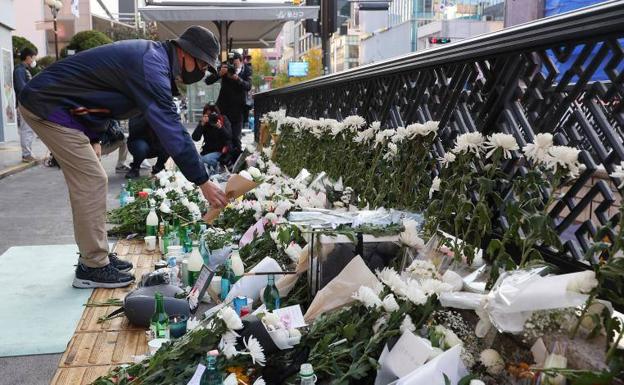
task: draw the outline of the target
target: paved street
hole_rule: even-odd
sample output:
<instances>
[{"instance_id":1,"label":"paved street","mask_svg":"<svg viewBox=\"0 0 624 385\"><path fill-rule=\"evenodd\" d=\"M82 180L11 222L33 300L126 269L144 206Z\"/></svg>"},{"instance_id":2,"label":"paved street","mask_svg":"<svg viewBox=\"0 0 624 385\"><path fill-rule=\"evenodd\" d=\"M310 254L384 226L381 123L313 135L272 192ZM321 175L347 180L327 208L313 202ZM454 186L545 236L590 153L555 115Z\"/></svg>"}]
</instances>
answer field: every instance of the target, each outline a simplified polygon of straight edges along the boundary
<instances>
[{"instance_id":1,"label":"paved street","mask_svg":"<svg viewBox=\"0 0 624 385\"><path fill-rule=\"evenodd\" d=\"M66 244L74 242L71 213L67 190L62 173L59 169L39 165L0 180L0 210L3 219L0 223L0 254L4 253L10 246L29 245ZM53 354L23 357L0 358L0 385L46 385L50 383L62 354ZM109 208L117 204L116 196L124 179L123 175L115 174L114 168L117 154L116 152L103 158L103 163L109 177ZM0 158L4 157L7 152L0 153ZM36 156L43 156L43 153L36 152ZM10 163L5 158L4 163Z\"/></svg>"}]
</instances>

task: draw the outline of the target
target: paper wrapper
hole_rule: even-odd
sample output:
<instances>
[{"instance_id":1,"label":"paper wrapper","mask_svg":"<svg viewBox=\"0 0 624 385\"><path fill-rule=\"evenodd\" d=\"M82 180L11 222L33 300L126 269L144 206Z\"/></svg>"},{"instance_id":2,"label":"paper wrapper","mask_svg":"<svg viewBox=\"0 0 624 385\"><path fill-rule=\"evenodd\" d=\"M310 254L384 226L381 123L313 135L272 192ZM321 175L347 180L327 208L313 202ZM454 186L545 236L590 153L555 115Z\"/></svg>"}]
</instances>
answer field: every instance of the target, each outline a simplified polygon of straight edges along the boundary
<instances>
[{"instance_id":1,"label":"paper wrapper","mask_svg":"<svg viewBox=\"0 0 624 385\"><path fill-rule=\"evenodd\" d=\"M451 385L457 385L460 379L468 373L462 361L460 356L462 349L461 345L457 345L452 348L439 355L407 375L392 384L401 385L420 385L424 384L431 385L445 385L445 380L443 374L447 375Z\"/></svg>"},{"instance_id":2,"label":"paper wrapper","mask_svg":"<svg viewBox=\"0 0 624 385\"><path fill-rule=\"evenodd\" d=\"M257 183L249 180L237 174L232 174L229 178L225 187L225 191L226 199L229 201L237 198L257 187ZM212 224L215 219L219 216L222 209L212 208L204 215L203 219L207 224Z\"/></svg>"},{"instance_id":3,"label":"paper wrapper","mask_svg":"<svg viewBox=\"0 0 624 385\"><path fill-rule=\"evenodd\" d=\"M322 289L317 293L304 317L305 321L310 324L319 316L328 311L339 308L353 301L352 294L358 290L361 285L373 287L381 283L366 265L360 256L356 256L351 260L339 274Z\"/></svg>"},{"instance_id":4,"label":"paper wrapper","mask_svg":"<svg viewBox=\"0 0 624 385\"><path fill-rule=\"evenodd\" d=\"M257 304L260 297L260 292L267 284L267 275L259 275L257 276L244 276L237 281L232 287L225 300L226 303L231 301L238 296L244 296L248 298L252 298ZM273 259L269 257L265 257L249 271L252 272L281 272L282 270L279 264Z\"/></svg>"},{"instance_id":5,"label":"paper wrapper","mask_svg":"<svg viewBox=\"0 0 624 385\"><path fill-rule=\"evenodd\" d=\"M296 284L301 275L302 275L309 269L309 263L310 247L308 243L302 250L299 256L299 259L296 268L295 267L296 274L286 275L280 278L276 283L276 287L277 287L282 298L287 296Z\"/></svg>"}]
</instances>

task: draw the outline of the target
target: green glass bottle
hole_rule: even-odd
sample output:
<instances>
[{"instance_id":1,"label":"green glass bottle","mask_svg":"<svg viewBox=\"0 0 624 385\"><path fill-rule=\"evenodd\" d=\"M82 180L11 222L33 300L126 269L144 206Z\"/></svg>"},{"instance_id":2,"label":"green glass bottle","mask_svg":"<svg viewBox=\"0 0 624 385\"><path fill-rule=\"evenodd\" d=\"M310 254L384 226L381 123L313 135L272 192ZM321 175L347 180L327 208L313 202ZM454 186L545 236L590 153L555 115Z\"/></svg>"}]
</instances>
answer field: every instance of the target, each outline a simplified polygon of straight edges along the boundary
<instances>
[{"instance_id":1,"label":"green glass bottle","mask_svg":"<svg viewBox=\"0 0 624 385\"><path fill-rule=\"evenodd\" d=\"M155 311L151 318L150 323L150 328L155 338L165 338L169 339L169 318L167 314L164 310L164 302L162 293L156 291L155 296Z\"/></svg>"},{"instance_id":2,"label":"green glass bottle","mask_svg":"<svg viewBox=\"0 0 624 385\"><path fill-rule=\"evenodd\" d=\"M221 290L220 297L223 302L229 293L231 286L235 282L236 278L232 268L231 260L228 258L225 263L225 272L222 277L221 282Z\"/></svg>"},{"instance_id":3,"label":"green glass bottle","mask_svg":"<svg viewBox=\"0 0 624 385\"><path fill-rule=\"evenodd\" d=\"M200 381L200 385L223 385L223 378L217 367L217 361L218 351L214 350L207 353L206 362L206 368L202 375Z\"/></svg>"},{"instance_id":4,"label":"green glass bottle","mask_svg":"<svg viewBox=\"0 0 624 385\"><path fill-rule=\"evenodd\" d=\"M267 310L272 311L280 308L280 301L281 301L280 297L279 292L275 284L275 278L273 274L269 274L268 277L267 284L263 292L263 299Z\"/></svg>"},{"instance_id":5,"label":"green glass bottle","mask_svg":"<svg viewBox=\"0 0 624 385\"><path fill-rule=\"evenodd\" d=\"M189 227L187 227L185 233L183 241L183 249L185 253L191 253L192 251L193 244L192 233L192 229Z\"/></svg>"}]
</instances>

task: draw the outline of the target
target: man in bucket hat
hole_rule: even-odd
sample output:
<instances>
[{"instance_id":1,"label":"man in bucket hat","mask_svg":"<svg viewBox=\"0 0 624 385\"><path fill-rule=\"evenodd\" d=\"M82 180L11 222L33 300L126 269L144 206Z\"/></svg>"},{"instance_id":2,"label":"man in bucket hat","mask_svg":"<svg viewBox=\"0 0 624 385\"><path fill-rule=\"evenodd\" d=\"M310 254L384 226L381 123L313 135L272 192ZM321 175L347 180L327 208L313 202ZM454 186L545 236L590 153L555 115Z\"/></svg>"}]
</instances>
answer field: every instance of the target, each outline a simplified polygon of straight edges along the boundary
<instances>
[{"instance_id":1,"label":"man in bucket hat","mask_svg":"<svg viewBox=\"0 0 624 385\"><path fill-rule=\"evenodd\" d=\"M179 94L175 85L176 78L186 84L201 81L207 71L216 72L220 47L215 37L208 29L198 26L191 26L176 40L161 42L142 40L127 40L90 49L54 63L29 82L19 95L20 113L51 151L62 168L68 187L72 209L75 237L80 253L73 286L80 288L106 287L112 288L130 285L135 277L127 272L134 266L109 252L105 223L106 219L107 176L99 160L100 152L99 137L106 129L109 119L126 119L141 113L153 129L165 150L174 160L186 178L199 186L203 194L213 207L222 207L227 203L223 192L214 184L208 181L208 175L189 134L181 123L173 101L173 95Z\"/></svg>"}]
</instances>

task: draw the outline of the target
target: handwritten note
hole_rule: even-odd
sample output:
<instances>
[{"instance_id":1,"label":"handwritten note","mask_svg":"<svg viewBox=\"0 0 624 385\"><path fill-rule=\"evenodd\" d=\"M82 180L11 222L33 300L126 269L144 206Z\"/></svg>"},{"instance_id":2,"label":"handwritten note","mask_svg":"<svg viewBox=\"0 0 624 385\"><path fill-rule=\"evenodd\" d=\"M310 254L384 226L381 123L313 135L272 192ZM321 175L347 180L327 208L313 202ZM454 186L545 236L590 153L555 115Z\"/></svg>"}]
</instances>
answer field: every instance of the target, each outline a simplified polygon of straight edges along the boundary
<instances>
[{"instance_id":1,"label":"handwritten note","mask_svg":"<svg viewBox=\"0 0 624 385\"><path fill-rule=\"evenodd\" d=\"M390 372L400 378L410 373L419 367L423 365L429 356L432 350L430 343L424 339L415 335L409 331L405 331L394 346L386 356L382 364L386 365Z\"/></svg>"},{"instance_id":2,"label":"handwritten note","mask_svg":"<svg viewBox=\"0 0 624 385\"><path fill-rule=\"evenodd\" d=\"M306 326L306 325L300 305L291 306L274 310L273 313L277 315L283 323L288 323L288 328L298 328Z\"/></svg>"}]
</instances>

